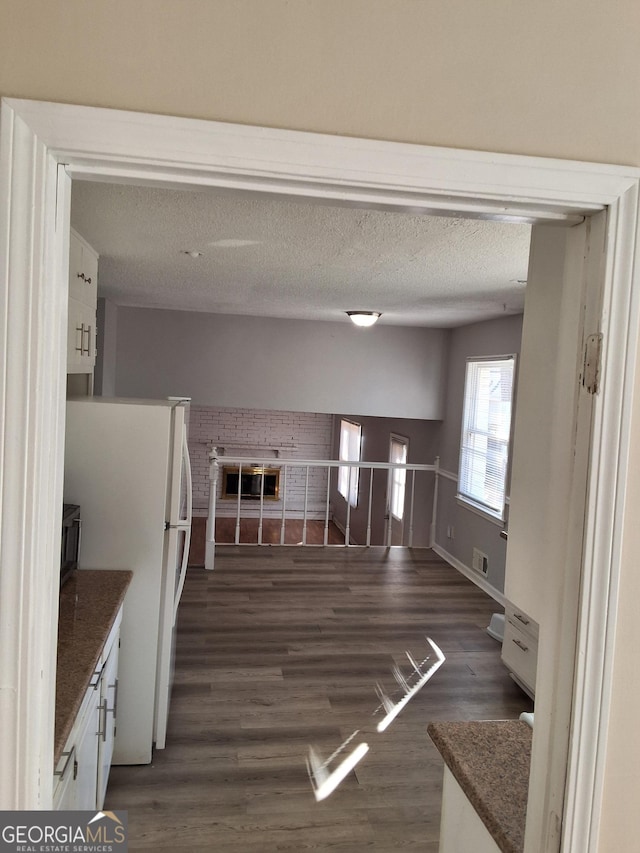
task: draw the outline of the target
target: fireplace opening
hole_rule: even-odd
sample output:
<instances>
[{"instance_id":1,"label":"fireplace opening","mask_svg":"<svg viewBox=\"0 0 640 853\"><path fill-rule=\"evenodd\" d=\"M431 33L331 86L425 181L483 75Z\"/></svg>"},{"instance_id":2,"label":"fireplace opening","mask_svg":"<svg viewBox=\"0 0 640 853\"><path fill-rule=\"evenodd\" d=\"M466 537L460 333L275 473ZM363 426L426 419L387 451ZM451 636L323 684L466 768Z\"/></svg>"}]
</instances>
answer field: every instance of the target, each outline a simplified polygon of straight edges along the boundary
<instances>
[{"instance_id":1,"label":"fireplace opening","mask_svg":"<svg viewBox=\"0 0 640 853\"><path fill-rule=\"evenodd\" d=\"M241 500L260 500L261 494L265 500L279 500L280 468L270 468L259 466L246 466L242 465L241 475L238 466L223 466L222 499L238 499L238 481L240 475L240 494Z\"/></svg>"}]
</instances>

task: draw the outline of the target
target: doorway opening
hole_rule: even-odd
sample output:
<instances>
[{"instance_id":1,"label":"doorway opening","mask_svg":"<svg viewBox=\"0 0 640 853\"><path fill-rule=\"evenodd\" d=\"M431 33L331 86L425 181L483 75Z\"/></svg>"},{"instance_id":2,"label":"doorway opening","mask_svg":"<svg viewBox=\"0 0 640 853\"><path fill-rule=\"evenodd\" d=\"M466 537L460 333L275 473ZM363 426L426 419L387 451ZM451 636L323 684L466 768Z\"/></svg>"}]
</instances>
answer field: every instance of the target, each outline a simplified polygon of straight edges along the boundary
<instances>
[{"instance_id":1,"label":"doorway opening","mask_svg":"<svg viewBox=\"0 0 640 853\"><path fill-rule=\"evenodd\" d=\"M549 849L549 827L562 818L573 849L588 849L597 831L605 738L594 741L588 736L608 712L616 583L621 570L619 510L627 480L626 460L630 419L627 403L633 380L638 306L632 297L638 181L633 170L443 150L244 128L171 118L6 100L2 112L4 222L1 250L8 261L1 280L11 314L4 326L12 381L4 387L2 451L5 488L2 507L3 593L0 609L0 645L8 656L6 669L13 684L1 746L9 801L17 808L46 804L51 788L46 779L52 740L52 722L46 718L53 691L55 614L52 580L55 572L63 434L65 305L70 179L84 177L174 184L221 184L258 187L263 192L288 193L479 216L516 217L535 222L575 222L607 207L609 216L600 248L588 244L598 270L591 281L603 294L599 313L604 339L601 382L608 394L595 399L588 427L588 493L580 530L564 527L552 541L559 563L568 550L582 571L578 670L569 662L574 705L568 773L532 778L527 849ZM550 726L537 732L534 747L541 764L566 735ZM552 686L563 673L556 667L549 671L549 718L566 699ZM572 241L565 271L584 257L585 239ZM576 347L565 355L574 374L581 353ZM17 649L25 650L18 672L12 657ZM596 585L601 593L595 602L590 593ZM15 506L25 511L18 519Z\"/></svg>"}]
</instances>

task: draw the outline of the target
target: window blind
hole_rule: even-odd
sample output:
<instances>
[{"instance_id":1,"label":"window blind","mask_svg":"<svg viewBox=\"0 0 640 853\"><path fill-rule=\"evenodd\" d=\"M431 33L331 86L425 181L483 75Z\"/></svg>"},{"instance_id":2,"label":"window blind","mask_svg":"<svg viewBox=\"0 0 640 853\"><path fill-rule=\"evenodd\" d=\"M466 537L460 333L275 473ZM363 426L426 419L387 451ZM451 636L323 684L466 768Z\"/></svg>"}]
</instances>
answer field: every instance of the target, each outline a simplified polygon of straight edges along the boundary
<instances>
[{"instance_id":1,"label":"window blind","mask_svg":"<svg viewBox=\"0 0 640 853\"><path fill-rule=\"evenodd\" d=\"M515 357L508 356L489 359L469 359L466 368L463 417L458 487L459 497L470 501L498 518L504 518L504 509L510 438Z\"/></svg>"}]
</instances>

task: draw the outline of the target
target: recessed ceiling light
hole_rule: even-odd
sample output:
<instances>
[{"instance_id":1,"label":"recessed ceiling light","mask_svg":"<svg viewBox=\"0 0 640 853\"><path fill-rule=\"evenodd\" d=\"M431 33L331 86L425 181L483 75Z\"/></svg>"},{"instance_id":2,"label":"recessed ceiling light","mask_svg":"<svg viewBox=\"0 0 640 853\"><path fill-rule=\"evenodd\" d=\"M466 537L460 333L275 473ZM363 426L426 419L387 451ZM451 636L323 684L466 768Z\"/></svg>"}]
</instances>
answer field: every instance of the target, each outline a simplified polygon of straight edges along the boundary
<instances>
[{"instance_id":1,"label":"recessed ceiling light","mask_svg":"<svg viewBox=\"0 0 640 853\"><path fill-rule=\"evenodd\" d=\"M374 325L382 314L380 312L370 311L347 311L346 313L355 325L363 327L368 327Z\"/></svg>"}]
</instances>

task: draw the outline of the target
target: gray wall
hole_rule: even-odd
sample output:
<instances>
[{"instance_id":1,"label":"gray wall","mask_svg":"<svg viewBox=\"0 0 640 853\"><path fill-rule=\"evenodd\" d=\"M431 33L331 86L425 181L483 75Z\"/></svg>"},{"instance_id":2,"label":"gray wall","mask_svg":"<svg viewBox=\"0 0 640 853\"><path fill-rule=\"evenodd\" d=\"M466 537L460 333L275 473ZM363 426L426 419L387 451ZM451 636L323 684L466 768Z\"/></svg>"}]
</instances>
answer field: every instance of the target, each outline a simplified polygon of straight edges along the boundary
<instances>
[{"instance_id":1,"label":"gray wall","mask_svg":"<svg viewBox=\"0 0 640 853\"><path fill-rule=\"evenodd\" d=\"M520 352L522 331L522 314L457 328L451 332L445 413L438 442L441 467L457 476L464 393L465 365L468 357L497 355ZM471 568L473 547L477 547L488 556L487 582L500 592L504 591L506 541L499 536L502 527L476 514L456 500L457 484L440 477L438 501L438 515L435 540L437 545L466 567ZM453 527L453 537L447 537L448 527Z\"/></svg>"},{"instance_id":2,"label":"gray wall","mask_svg":"<svg viewBox=\"0 0 640 853\"><path fill-rule=\"evenodd\" d=\"M347 322L325 323L120 307L118 311L118 331L116 393L121 396L163 397L178 394L192 397L193 404L306 412L358 411L361 415L433 419L442 417L448 331L378 325L369 329L359 329Z\"/></svg>"},{"instance_id":3,"label":"gray wall","mask_svg":"<svg viewBox=\"0 0 640 853\"><path fill-rule=\"evenodd\" d=\"M97 355L94 376L94 394L109 397L115 396L116 392L117 325L118 307L115 303L99 297L97 307Z\"/></svg>"},{"instance_id":4,"label":"gray wall","mask_svg":"<svg viewBox=\"0 0 640 853\"><path fill-rule=\"evenodd\" d=\"M432 464L437 454L437 441L441 423L433 421L393 418L372 418L354 414L334 416L333 458L338 458L341 419L345 418L358 423L362 426L362 457L365 462L388 462L391 432L406 437L409 441L408 462L419 464ZM414 501L414 528L413 543L415 547L428 546L432 513L434 476L429 472L416 473ZM387 482L387 472L378 470L374 473L372 507L372 535L371 544L385 544L385 521ZM350 511L350 539L353 544L366 544L369 485L370 472L365 470L361 475L358 506ZM337 491L336 476L332 477L331 504L335 521L344 528L346 521L346 501ZM408 521L411 475L408 476L405 509L405 544L408 543Z\"/></svg>"}]
</instances>

